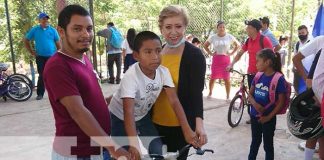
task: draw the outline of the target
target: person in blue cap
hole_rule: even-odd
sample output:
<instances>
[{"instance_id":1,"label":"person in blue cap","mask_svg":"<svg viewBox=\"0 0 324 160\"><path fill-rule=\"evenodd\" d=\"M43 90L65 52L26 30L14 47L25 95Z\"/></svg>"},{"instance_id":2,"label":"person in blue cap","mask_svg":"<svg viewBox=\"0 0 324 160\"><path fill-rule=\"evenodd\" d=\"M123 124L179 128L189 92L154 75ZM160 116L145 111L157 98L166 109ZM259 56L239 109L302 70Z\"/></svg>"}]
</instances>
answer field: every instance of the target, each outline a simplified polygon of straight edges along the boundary
<instances>
[{"instance_id":1,"label":"person in blue cap","mask_svg":"<svg viewBox=\"0 0 324 160\"><path fill-rule=\"evenodd\" d=\"M42 73L43 75L43 70L47 61L55 52L61 48L60 43L60 39L58 33L56 29L49 25L48 19L50 18L47 14L42 12L38 15L39 25L37 25L31 28L27 33L24 38L24 43L26 48L30 53L30 54L36 58L37 69L39 74L37 85L37 95L36 99L40 101L43 97L45 90ZM34 47L32 47L31 42L35 40Z\"/></svg>"}]
</instances>

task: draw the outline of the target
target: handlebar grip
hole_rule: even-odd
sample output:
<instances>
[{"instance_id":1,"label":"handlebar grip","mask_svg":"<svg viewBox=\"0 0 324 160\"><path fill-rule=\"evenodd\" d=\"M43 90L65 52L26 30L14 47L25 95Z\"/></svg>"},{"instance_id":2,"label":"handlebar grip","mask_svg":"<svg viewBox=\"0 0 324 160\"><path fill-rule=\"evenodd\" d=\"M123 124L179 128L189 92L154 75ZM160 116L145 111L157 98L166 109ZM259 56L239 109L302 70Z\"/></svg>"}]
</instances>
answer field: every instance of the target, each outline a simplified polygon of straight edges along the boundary
<instances>
[{"instance_id":1,"label":"handlebar grip","mask_svg":"<svg viewBox=\"0 0 324 160\"><path fill-rule=\"evenodd\" d=\"M205 152L209 152L214 153L214 150L210 149L205 149Z\"/></svg>"}]
</instances>

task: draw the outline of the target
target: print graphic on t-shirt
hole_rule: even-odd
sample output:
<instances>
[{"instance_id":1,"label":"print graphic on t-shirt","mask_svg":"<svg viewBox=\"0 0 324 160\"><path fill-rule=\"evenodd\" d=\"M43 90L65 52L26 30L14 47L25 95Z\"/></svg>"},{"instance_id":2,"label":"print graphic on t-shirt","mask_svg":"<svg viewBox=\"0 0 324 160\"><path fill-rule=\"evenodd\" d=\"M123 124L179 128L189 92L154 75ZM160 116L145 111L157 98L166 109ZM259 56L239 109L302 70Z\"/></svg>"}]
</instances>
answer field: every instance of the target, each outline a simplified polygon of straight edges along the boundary
<instances>
[{"instance_id":1,"label":"print graphic on t-shirt","mask_svg":"<svg viewBox=\"0 0 324 160\"><path fill-rule=\"evenodd\" d=\"M149 93L151 91L157 91L161 88L160 87L158 84L154 83L148 83L146 87L145 86L146 90L146 93Z\"/></svg>"},{"instance_id":2,"label":"print graphic on t-shirt","mask_svg":"<svg viewBox=\"0 0 324 160\"><path fill-rule=\"evenodd\" d=\"M264 86L262 82L261 83L257 83L255 86L255 94L254 94L256 99L262 99L262 101L267 101L269 94L269 88L268 86Z\"/></svg>"},{"instance_id":3,"label":"print graphic on t-shirt","mask_svg":"<svg viewBox=\"0 0 324 160\"><path fill-rule=\"evenodd\" d=\"M135 116L141 116L146 114L152 107L152 106L157 98L157 95L159 95L155 93L160 91L160 86L156 83L148 83L145 88L146 88L145 93L146 94L145 97L141 97L139 102L134 104L136 109L134 111ZM144 106L146 107L143 107Z\"/></svg>"}]
</instances>

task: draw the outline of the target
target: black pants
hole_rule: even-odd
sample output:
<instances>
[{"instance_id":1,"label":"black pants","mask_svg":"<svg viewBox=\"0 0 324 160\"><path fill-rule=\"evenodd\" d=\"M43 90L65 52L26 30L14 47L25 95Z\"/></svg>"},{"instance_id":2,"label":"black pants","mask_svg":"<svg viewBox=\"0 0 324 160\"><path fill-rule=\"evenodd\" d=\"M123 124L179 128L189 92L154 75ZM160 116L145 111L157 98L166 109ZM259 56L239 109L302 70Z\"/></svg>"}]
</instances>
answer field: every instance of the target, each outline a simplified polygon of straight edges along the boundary
<instances>
[{"instance_id":1,"label":"black pants","mask_svg":"<svg viewBox=\"0 0 324 160\"><path fill-rule=\"evenodd\" d=\"M50 57L38 56L36 56L36 61L38 73L39 75L37 83L37 95L39 96L43 96L45 91L45 89L43 79L43 74L44 68L46 63Z\"/></svg>"},{"instance_id":2,"label":"black pants","mask_svg":"<svg viewBox=\"0 0 324 160\"><path fill-rule=\"evenodd\" d=\"M119 81L120 81L121 69L121 53L117 53L115 54L108 54L108 60L107 64L108 64L109 82L110 81L114 82L114 80ZM115 79L114 72L114 63L116 63L117 73L116 77Z\"/></svg>"},{"instance_id":3,"label":"black pants","mask_svg":"<svg viewBox=\"0 0 324 160\"><path fill-rule=\"evenodd\" d=\"M250 74L252 75L248 75L248 86L250 90L252 83L252 82L255 76L255 74ZM250 114L250 108L253 106L250 105L247 110L248 114ZM249 90L248 89L248 91L249 91Z\"/></svg>"},{"instance_id":4,"label":"black pants","mask_svg":"<svg viewBox=\"0 0 324 160\"><path fill-rule=\"evenodd\" d=\"M181 150L185 145L186 147L187 143L182 132L181 127L175 127L163 126L155 124L157 131L158 129L159 135L160 137L161 135L162 143L166 145L167 145L167 152L175 152ZM184 152L181 156L176 159L178 160L186 160L189 152L189 148L188 150Z\"/></svg>"},{"instance_id":5,"label":"black pants","mask_svg":"<svg viewBox=\"0 0 324 160\"><path fill-rule=\"evenodd\" d=\"M273 160L274 158L274 152L273 139L276 126L276 116L274 116L271 120L263 124L259 123L257 119L252 117L251 118L251 125L252 137L252 141L250 146L250 150L248 158L248 160L256 160L259 148L263 138L263 147L266 154L265 155L265 160Z\"/></svg>"}]
</instances>

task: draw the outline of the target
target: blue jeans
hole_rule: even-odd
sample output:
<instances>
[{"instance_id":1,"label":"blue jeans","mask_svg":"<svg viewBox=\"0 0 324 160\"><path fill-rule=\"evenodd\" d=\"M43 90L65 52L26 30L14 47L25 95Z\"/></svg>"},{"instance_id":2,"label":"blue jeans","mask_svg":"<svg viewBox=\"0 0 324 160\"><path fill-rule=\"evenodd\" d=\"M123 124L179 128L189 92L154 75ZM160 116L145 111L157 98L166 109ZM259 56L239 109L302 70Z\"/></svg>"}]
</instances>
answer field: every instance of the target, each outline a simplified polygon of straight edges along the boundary
<instances>
[{"instance_id":1,"label":"blue jeans","mask_svg":"<svg viewBox=\"0 0 324 160\"><path fill-rule=\"evenodd\" d=\"M252 140L250 148L250 152L248 158L248 160L255 160L257 156L260 145L262 141L262 135L263 137L264 149L266 154L265 155L265 160L273 160L274 158L274 152L273 139L276 126L276 116L274 116L271 120L263 124L259 123L257 119L255 117L251 117L251 126L252 136Z\"/></svg>"},{"instance_id":2,"label":"blue jeans","mask_svg":"<svg viewBox=\"0 0 324 160\"><path fill-rule=\"evenodd\" d=\"M150 112L140 120L135 122L138 135L142 142L144 147L147 149L149 154L157 154L161 155L162 153L162 146L163 146L162 142L154 125L152 121ZM113 114L111 112L111 135L115 142L127 149L129 144L125 129L124 121L120 119Z\"/></svg>"}]
</instances>

